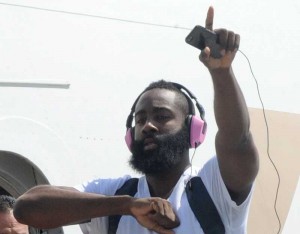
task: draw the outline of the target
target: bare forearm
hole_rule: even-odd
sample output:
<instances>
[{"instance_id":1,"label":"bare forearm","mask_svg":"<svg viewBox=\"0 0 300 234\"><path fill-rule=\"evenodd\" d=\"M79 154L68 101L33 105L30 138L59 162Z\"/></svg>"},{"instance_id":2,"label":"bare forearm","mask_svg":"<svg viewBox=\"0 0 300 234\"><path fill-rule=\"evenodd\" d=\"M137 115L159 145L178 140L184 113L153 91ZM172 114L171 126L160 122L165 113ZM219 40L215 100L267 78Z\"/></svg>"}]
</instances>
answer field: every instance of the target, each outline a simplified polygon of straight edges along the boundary
<instances>
[{"instance_id":1,"label":"bare forearm","mask_svg":"<svg viewBox=\"0 0 300 234\"><path fill-rule=\"evenodd\" d=\"M14 215L21 223L25 223L31 226L46 229L58 227L72 223L76 223L96 217L107 216L117 214L128 214L129 212L127 204L133 199L128 196L122 196L110 197L97 194L86 193L82 193L72 188L45 186L39 186L32 189L19 198L14 209Z\"/></svg>"},{"instance_id":2,"label":"bare forearm","mask_svg":"<svg viewBox=\"0 0 300 234\"><path fill-rule=\"evenodd\" d=\"M249 129L250 123L248 111L245 101L244 97L238 84L236 80L233 72L231 68L224 69L217 69L210 72L212 76L215 94L214 99L214 105L216 121L219 131L219 135L223 136L226 141L226 144L232 144L239 143L245 139L249 134Z\"/></svg>"},{"instance_id":3,"label":"bare forearm","mask_svg":"<svg viewBox=\"0 0 300 234\"><path fill-rule=\"evenodd\" d=\"M161 234L170 234L174 233L171 229L177 227L180 223L176 215L168 201L160 198L135 198L128 196L106 196L88 193L81 193L73 188L48 186L37 186L27 192L18 199L14 209L14 214L18 221L38 228L48 229L70 224L78 223L92 218L113 215L131 215L136 218L140 224L149 229Z\"/></svg>"}]
</instances>

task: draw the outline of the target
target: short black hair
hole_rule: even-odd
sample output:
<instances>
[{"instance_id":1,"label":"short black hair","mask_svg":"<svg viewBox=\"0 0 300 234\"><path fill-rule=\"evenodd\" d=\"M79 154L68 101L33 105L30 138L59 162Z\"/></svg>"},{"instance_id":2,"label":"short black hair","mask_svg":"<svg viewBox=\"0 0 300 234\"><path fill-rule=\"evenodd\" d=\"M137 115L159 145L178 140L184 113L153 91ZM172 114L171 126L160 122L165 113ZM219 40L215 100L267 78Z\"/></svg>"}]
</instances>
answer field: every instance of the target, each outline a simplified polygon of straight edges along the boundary
<instances>
[{"instance_id":1,"label":"short black hair","mask_svg":"<svg viewBox=\"0 0 300 234\"><path fill-rule=\"evenodd\" d=\"M6 212L12 210L16 202L16 199L14 197L6 195L0 195L0 212Z\"/></svg>"},{"instance_id":2,"label":"short black hair","mask_svg":"<svg viewBox=\"0 0 300 234\"><path fill-rule=\"evenodd\" d=\"M193 113L194 110L191 110L191 101L188 96L175 86L173 82L169 82L162 79L151 83L150 83L148 87L146 87L139 97L144 93L150 90L155 89L164 89L172 91L176 93L178 98L178 103L180 108L185 115L192 113Z\"/></svg>"}]
</instances>

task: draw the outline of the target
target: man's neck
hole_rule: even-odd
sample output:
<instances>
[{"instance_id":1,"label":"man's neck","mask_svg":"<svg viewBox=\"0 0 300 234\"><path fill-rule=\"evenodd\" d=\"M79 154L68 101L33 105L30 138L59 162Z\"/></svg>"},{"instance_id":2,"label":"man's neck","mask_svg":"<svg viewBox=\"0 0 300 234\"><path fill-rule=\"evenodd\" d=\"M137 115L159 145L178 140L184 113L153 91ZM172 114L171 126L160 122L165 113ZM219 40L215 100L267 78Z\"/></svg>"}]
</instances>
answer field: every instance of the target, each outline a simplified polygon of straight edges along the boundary
<instances>
[{"instance_id":1,"label":"man's neck","mask_svg":"<svg viewBox=\"0 0 300 234\"><path fill-rule=\"evenodd\" d=\"M159 173L153 174L147 174L146 177L150 193L152 197L160 197L166 199L170 196L175 186L183 173L190 165L189 159L184 161L186 162L182 162L171 169L170 170Z\"/></svg>"}]
</instances>

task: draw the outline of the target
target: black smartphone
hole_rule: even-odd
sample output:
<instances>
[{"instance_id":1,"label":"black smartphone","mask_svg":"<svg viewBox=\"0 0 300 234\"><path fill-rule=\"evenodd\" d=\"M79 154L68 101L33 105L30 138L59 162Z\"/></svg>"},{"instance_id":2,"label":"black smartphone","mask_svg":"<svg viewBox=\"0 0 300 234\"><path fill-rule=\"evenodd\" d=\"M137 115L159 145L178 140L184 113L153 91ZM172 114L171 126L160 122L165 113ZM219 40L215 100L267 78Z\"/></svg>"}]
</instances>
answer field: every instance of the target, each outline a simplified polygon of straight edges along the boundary
<instances>
[{"instance_id":1,"label":"black smartphone","mask_svg":"<svg viewBox=\"0 0 300 234\"><path fill-rule=\"evenodd\" d=\"M205 28L201 26L198 25L194 27L194 28L188 35L185 39L186 43L187 43L201 50L202 50L207 46L210 48L211 52L211 56L215 58L221 58L222 56L220 53L220 46L217 42L217 35L216 33Z\"/></svg>"}]
</instances>

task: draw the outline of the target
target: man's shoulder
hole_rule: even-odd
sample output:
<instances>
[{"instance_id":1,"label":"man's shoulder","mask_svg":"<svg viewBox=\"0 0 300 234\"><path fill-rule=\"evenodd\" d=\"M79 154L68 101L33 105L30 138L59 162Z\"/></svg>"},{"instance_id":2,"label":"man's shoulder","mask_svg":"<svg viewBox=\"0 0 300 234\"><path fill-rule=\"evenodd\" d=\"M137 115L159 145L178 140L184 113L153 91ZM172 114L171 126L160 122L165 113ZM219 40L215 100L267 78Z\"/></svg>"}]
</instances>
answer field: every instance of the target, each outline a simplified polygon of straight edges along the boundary
<instances>
[{"instance_id":1,"label":"man's shoulder","mask_svg":"<svg viewBox=\"0 0 300 234\"><path fill-rule=\"evenodd\" d=\"M187 169L184 174L187 174L193 176L197 176L201 177L201 174L213 173L217 172L215 171L220 169L219 168L218 161L216 156L213 156L206 161L200 166L196 166L192 165L191 168Z\"/></svg>"},{"instance_id":2,"label":"man's shoulder","mask_svg":"<svg viewBox=\"0 0 300 234\"><path fill-rule=\"evenodd\" d=\"M123 175L125 176L114 178L98 178L87 181L79 185L75 186L76 189L83 192L95 193L107 195L112 195L127 181L132 178L130 175Z\"/></svg>"}]
</instances>

